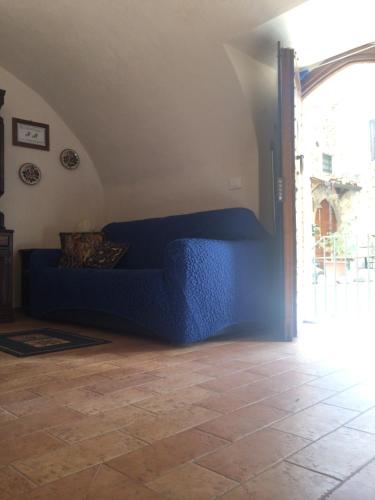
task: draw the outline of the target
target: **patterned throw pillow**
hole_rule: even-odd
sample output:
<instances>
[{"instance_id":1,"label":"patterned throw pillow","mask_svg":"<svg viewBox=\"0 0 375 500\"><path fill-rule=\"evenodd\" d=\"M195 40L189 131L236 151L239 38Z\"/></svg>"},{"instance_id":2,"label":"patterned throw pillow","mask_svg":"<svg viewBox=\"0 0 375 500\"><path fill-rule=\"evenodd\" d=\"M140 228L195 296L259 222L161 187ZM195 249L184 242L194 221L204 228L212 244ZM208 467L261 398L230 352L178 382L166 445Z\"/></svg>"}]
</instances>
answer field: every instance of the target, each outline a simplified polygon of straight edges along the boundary
<instances>
[{"instance_id":1,"label":"patterned throw pillow","mask_svg":"<svg viewBox=\"0 0 375 500\"><path fill-rule=\"evenodd\" d=\"M74 268L85 267L87 259L104 243L104 234L101 232L84 232L82 233L60 233L60 237L62 253L59 263L59 267L70 268Z\"/></svg>"},{"instance_id":2,"label":"patterned throw pillow","mask_svg":"<svg viewBox=\"0 0 375 500\"><path fill-rule=\"evenodd\" d=\"M87 260L84 267L105 269L114 268L122 257L123 257L129 248L129 244L123 244L107 241L105 241L101 246L97 247Z\"/></svg>"}]
</instances>

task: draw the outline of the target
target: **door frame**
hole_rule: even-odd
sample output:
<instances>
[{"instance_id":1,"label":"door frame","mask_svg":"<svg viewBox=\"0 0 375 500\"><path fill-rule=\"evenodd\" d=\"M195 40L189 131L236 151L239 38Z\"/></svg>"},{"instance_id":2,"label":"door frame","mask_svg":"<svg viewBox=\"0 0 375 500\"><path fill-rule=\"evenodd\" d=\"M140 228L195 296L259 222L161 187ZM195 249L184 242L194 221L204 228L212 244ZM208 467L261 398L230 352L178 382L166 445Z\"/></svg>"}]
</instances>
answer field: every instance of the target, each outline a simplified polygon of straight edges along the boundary
<instances>
[{"instance_id":1,"label":"door frame","mask_svg":"<svg viewBox=\"0 0 375 500\"><path fill-rule=\"evenodd\" d=\"M328 78L338 71L349 65L360 63L375 63L375 45L373 43L360 46L322 61L314 65L310 68L302 68L302 96L305 97Z\"/></svg>"},{"instance_id":2,"label":"door frame","mask_svg":"<svg viewBox=\"0 0 375 500\"><path fill-rule=\"evenodd\" d=\"M277 313L277 325L278 337L284 340L293 340L297 335L297 242L296 213L296 160L300 159L303 163L303 155L296 157L296 102L296 96L303 98L325 80L344 67L356 63L375 62L375 43L369 44L358 47L320 62L309 68L301 68L301 82L300 71L296 72L295 62L296 56L294 49L281 47L280 41L278 47L278 111L274 174L275 182L275 220L277 245L278 279L279 283L277 290L280 301Z\"/></svg>"},{"instance_id":3,"label":"door frame","mask_svg":"<svg viewBox=\"0 0 375 500\"><path fill-rule=\"evenodd\" d=\"M295 167L295 53L293 49L281 47L279 42L278 47L278 128L277 147L278 151L276 189L277 211L277 234L279 253L280 277L280 293L282 302L281 311L281 337L285 340L292 340L297 334L297 273L296 238Z\"/></svg>"}]
</instances>

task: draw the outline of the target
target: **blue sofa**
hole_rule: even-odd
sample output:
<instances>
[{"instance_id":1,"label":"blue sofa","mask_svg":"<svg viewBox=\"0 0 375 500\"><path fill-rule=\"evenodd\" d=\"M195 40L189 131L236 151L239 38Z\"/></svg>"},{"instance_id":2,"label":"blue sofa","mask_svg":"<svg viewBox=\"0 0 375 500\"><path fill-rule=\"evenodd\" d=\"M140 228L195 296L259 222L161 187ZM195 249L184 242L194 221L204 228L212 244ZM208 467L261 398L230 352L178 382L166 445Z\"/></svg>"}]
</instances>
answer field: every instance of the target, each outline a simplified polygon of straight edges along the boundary
<instances>
[{"instance_id":1,"label":"blue sofa","mask_svg":"<svg viewBox=\"0 0 375 500\"><path fill-rule=\"evenodd\" d=\"M138 221L112 223L102 228L109 240L130 243L130 249L115 269L70 269L57 267L60 251L50 249L33 251L30 258L29 291L31 315L38 318L75 322L95 326L121 328L127 331L151 335L178 344L189 344L229 331L236 327L258 328L266 325L269 314L268 299L270 278L269 237L251 210L241 208L234 208Z\"/></svg>"}]
</instances>

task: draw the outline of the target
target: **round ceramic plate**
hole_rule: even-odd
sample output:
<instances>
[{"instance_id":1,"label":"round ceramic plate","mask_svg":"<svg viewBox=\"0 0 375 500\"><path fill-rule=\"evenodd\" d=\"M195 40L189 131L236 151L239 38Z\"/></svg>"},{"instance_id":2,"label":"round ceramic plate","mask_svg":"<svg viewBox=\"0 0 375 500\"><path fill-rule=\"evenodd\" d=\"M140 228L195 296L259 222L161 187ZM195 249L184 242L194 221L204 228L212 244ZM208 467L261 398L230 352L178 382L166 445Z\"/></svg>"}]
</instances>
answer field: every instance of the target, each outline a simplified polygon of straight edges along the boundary
<instances>
[{"instance_id":1,"label":"round ceramic plate","mask_svg":"<svg viewBox=\"0 0 375 500\"><path fill-rule=\"evenodd\" d=\"M60 155L60 159L61 163L65 168L70 169L76 169L78 166L80 162L80 158L78 154L75 150L71 149L68 148L63 150Z\"/></svg>"},{"instance_id":2,"label":"round ceramic plate","mask_svg":"<svg viewBox=\"0 0 375 500\"><path fill-rule=\"evenodd\" d=\"M26 163L22 165L21 166L19 170L19 175L22 181L27 184L30 185L34 185L38 183L41 179L41 171L38 166L32 163Z\"/></svg>"}]
</instances>

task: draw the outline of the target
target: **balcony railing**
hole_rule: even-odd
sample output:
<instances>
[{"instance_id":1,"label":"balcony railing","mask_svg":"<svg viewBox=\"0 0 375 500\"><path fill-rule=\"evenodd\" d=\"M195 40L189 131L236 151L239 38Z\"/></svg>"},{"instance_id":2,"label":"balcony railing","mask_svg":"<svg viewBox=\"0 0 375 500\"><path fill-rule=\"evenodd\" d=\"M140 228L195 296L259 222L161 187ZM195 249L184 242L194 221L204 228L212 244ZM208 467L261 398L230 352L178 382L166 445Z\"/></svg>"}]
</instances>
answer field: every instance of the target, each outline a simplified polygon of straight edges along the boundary
<instances>
[{"instance_id":1,"label":"balcony railing","mask_svg":"<svg viewBox=\"0 0 375 500\"><path fill-rule=\"evenodd\" d=\"M357 314L375 316L375 235L368 235L363 239L356 238L351 235L342 236L335 233L322 237L315 242L313 250L313 273L312 277L313 291L313 307L315 320L326 318L339 318L352 317Z\"/></svg>"}]
</instances>

